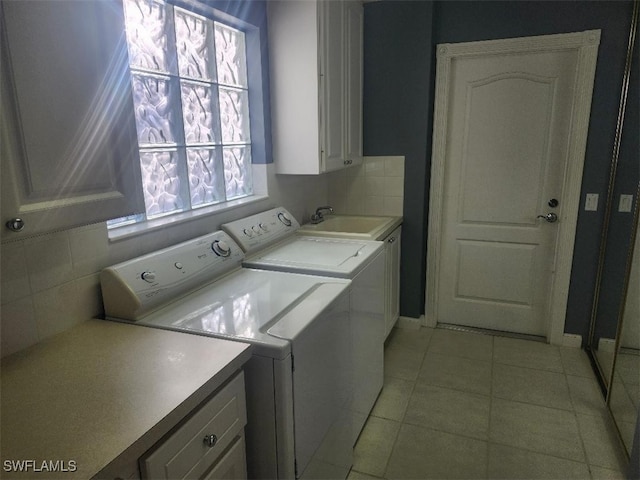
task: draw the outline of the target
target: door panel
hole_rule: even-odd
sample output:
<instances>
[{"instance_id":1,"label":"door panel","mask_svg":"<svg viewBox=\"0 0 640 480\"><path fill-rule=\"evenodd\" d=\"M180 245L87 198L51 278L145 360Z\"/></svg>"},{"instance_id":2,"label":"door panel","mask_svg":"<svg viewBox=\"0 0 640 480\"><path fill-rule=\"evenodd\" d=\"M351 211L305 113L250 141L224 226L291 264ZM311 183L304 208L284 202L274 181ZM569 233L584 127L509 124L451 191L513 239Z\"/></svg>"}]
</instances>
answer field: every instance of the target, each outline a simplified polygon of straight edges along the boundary
<instances>
[{"instance_id":1,"label":"door panel","mask_svg":"<svg viewBox=\"0 0 640 480\"><path fill-rule=\"evenodd\" d=\"M568 152L568 135L573 107L574 85L578 60L576 51L552 51L548 52L498 54L453 59L451 67L451 86L448 116L450 124L446 150L443 211L443 240L440 270L438 321L513 332L543 335L546 331L547 297L553 278L557 225L536 217L551 211L560 216L562 209L562 187ZM559 206L551 210L547 203L552 197L560 200Z\"/></svg>"}]
</instances>

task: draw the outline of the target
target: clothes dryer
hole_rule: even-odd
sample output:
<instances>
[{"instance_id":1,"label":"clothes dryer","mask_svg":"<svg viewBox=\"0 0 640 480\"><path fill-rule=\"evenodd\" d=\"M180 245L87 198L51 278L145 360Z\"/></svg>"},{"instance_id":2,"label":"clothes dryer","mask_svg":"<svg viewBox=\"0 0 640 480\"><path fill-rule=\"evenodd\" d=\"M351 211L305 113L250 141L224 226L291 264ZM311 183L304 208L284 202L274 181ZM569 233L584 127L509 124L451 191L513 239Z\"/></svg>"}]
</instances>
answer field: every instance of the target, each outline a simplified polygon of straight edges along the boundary
<instances>
[{"instance_id":1,"label":"clothes dryer","mask_svg":"<svg viewBox=\"0 0 640 480\"><path fill-rule=\"evenodd\" d=\"M385 309L384 283L385 263L383 242L376 241L304 236L295 234L300 226L293 216L285 209L280 207L225 224L220 227L234 238L246 254L243 265L248 268L325 276L352 280L350 318L352 326L352 355L354 380L353 405L354 420L352 437L354 444L382 388L384 372L384 340L385 336L384 313Z\"/></svg>"}]
</instances>

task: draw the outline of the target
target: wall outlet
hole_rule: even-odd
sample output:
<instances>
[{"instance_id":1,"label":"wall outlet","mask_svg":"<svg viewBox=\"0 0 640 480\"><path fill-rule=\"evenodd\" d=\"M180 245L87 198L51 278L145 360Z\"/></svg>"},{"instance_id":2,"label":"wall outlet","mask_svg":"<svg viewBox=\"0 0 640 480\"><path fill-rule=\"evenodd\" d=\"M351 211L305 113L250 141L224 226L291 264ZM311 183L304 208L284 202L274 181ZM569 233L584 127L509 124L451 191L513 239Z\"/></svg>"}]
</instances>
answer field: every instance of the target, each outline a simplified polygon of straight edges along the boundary
<instances>
[{"instance_id":1,"label":"wall outlet","mask_svg":"<svg viewBox=\"0 0 640 480\"><path fill-rule=\"evenodd\" d=\"M590 194L586 194L585 205L584 209L586 210L584 211L597 211L598 207L598 199L599 195L595 193L588 193Z\"/></svg>"},{"instance_id":2,"label":"wall outlet","mask_svg":"<svg viewBox=\"0 0 640 480\"><path fill-rule=\"evenodd\" d=\"M633 195L626 194L622 194L621 196L620 194L619 208L618 212L631 212L633 203Z\"/></svg>"}]
</instances>

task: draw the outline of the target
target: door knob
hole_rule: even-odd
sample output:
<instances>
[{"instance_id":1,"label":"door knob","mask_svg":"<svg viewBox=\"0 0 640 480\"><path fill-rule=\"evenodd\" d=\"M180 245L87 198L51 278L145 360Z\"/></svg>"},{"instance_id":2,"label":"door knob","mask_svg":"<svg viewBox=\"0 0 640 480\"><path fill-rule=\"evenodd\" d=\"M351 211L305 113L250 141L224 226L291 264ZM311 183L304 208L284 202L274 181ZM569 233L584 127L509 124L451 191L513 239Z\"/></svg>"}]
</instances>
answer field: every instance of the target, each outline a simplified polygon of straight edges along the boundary
<instances>
[{"instance_id":1,"label":"door knob","mask_svg":"<svg viewBox=\"0 0 640 480\"><path fill-rule=\"evenodd\" d=\"M558 216L554 213L549 213L545 215L538 215L537 218L541 218L545 219L548 223L553 223L557 221L558 220Z\"/></svg>"}]
</instances>

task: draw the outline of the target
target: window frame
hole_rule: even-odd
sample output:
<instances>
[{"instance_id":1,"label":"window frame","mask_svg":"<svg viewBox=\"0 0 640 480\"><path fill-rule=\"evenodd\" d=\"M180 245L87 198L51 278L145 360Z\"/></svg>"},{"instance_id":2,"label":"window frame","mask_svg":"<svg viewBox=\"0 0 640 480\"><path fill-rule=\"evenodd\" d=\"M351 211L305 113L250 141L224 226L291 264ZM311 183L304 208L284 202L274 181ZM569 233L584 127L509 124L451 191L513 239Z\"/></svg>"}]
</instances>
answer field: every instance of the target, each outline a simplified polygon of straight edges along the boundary
<instances>
[{"instance_id":1,"label":"window frame","mask_svg":"<svg viewBox=\"0 0 640 480\"><path fill-rule=\"evenodd\" d=\"M225 2L214 0L161 0L166 3L242 31L245 36L247 83L249 110L251 162L251 170L253 193L247 196L213 204L193 207L187 210L164 214L154 218L134 221L133 217L146 216L146 212L131 215L132 221L108 226L109 240L117 240L160 229L166 226L187 222L229 211L242 206L268 199L266 169L260 167L272 162L269 133L270 121L269 87L268 83L266 18L251 18L253 14L241 6L246 2ZM137 156L138 162L137 168L141 168ZM142 183L137 187L143 189ZM225 11L235 9L233 12Z\"/></svg>"}]
</instances>

